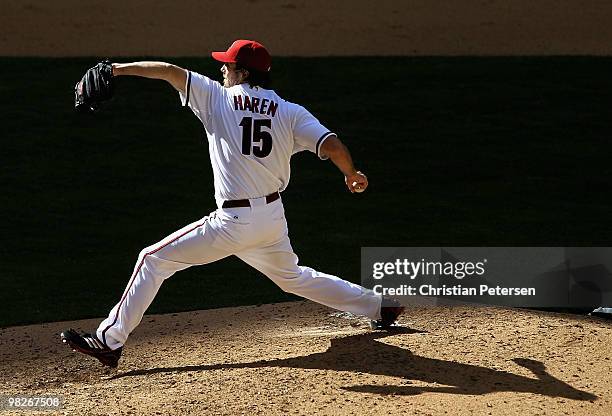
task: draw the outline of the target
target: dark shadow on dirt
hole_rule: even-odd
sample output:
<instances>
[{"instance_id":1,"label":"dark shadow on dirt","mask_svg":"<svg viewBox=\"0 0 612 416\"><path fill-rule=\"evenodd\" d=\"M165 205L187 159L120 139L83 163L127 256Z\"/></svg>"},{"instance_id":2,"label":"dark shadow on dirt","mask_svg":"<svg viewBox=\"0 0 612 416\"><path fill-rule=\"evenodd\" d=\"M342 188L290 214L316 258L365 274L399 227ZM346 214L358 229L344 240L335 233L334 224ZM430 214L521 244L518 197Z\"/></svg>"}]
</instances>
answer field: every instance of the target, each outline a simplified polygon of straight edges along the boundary
<instances>
[{"instance_id":1,"label":"dark shadow on dirt","mask_svg":"<svg viewBox=\"0 0 612 416\"><path fill-rule=\"evenodd\" d=\"M237 368L253 368L276 367L346 371L389 376L441 385L428 387L399 385L360 385L343 387L345 390L380 394L409 395L417 395L425 392L479 395L501 391L534 393L552 397L561 397L576 400L595 400L598 396L577 389L547 373L543 362L522 358L513 358L515 363L530 370L536 378L525 377L508 372L479 366L418 356L406 349L386 344L376 340L395 335L421 332L409 329L402 329L391 332L372 332L331 339L331 346L324 352L286 359L264 360L247 363L236 363L135 370L117 374L109 379L172 372L203 371Z\"/></svg>"}]
</instances>

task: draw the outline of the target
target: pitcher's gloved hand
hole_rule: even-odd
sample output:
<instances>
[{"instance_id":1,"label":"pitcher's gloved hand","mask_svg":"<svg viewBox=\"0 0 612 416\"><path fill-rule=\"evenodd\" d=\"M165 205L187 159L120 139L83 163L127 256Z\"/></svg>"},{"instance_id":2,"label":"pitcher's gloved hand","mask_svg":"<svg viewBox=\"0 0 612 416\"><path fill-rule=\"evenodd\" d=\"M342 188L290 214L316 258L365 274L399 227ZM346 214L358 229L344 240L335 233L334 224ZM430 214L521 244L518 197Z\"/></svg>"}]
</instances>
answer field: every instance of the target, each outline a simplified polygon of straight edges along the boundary
<instances>
[{"instance_id":1,"label":"pitcher's gloved hand","mask_svg":"<svg viewBox=\"0 0 612 416\"><path fill-rule=\"evenodd\" d=\"M92 113L98 110L102 102L112 98L114 89L113 70L112 65L109 60L105 60L93 67L88 69L80 81L75 84L75 109L80 112Z\"/></svg>"}]
</instances>

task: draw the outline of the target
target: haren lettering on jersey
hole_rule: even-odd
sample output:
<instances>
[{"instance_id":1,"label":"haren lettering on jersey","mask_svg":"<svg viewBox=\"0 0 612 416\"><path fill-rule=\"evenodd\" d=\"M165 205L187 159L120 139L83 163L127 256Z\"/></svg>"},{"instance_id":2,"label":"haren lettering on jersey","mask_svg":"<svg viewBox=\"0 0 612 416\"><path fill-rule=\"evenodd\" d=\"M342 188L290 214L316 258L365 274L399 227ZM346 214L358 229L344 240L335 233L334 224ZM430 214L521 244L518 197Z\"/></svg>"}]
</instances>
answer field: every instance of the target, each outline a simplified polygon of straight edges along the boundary
<instances>
[{"instance_id":1,"label":"haren lettering on jersey","mask_svg":"<svg viewBox=\"0 0 612 416\"><path fill-rule=\"evenodd\" d=\"M265 98L260 100L260 98L256 97L251 97L247 95L234 95L234 109L237 111L250 111L254 113L263 114L274 117L276 113L279 104L272 100Z\"/></svg>"}]
</instances>

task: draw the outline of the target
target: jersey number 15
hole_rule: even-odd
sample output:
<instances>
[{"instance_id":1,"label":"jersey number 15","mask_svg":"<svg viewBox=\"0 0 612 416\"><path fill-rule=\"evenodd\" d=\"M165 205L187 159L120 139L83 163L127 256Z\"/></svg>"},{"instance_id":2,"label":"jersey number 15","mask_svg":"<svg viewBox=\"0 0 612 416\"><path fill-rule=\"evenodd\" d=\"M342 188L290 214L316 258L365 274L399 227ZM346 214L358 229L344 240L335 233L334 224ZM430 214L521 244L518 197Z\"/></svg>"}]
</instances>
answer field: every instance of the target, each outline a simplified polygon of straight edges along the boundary
<instances>
[{"instance_id":1,"label":"jersey number 15","mask_svg":"<svg viewBox=\"0 0 612 416\"><path fill-rule=\"evenodd\" d=\"M246 155L250 155L252 150L253 155L259 158L263 158L269 155L272 149L272 135L267 131L262 131L262 126L271 129L271 119L257 119L255 120L251 117L244 117L239 125L242 127L242 154Z\"/></svg>"}]
</instances>

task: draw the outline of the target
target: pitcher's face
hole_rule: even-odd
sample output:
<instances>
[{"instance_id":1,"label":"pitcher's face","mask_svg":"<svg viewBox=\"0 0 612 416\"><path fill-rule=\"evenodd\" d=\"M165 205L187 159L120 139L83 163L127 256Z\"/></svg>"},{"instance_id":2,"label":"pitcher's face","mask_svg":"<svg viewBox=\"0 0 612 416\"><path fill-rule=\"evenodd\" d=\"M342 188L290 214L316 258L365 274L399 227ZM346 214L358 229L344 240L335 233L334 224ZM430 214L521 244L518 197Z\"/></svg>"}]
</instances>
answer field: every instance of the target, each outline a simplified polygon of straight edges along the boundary
<instances>
[{"instance_id":1,"label":"pitcher's face","mask_svg":"<svg viewBox=\"0 0 612 416\"><path fill-rule=\"evenodd\" d=\"M236 64L232 63L226 63L221 67L221 71L223 75L223 87L229 88L239 84L243 82L246 77L245 70L240 69L236 69Z\"/></svg>"}]
</instances>

